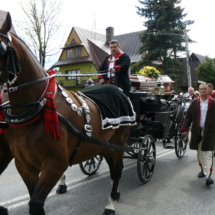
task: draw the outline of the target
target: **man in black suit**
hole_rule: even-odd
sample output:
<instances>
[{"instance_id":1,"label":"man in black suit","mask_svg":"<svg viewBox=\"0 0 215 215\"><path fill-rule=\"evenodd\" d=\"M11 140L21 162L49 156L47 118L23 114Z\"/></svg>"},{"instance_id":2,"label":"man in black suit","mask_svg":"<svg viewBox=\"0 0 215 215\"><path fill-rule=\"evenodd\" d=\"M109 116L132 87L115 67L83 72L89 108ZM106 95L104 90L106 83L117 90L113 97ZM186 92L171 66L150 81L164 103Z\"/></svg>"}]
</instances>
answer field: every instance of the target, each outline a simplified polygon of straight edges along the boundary
<instances>
[{"instance_id":1,"label":"man in black suit","mask_svg":"<svg viewBox=\"0 0 215 215\"><path fill-rule=\"evenodd\" d=\"M112 40L109 45L110 49L111 55L105 58L104 62L100 65L99 71L104 71L105 74L108 69L108 71L107 75L102 75L98 77L98 80L99 84L110 84L110 80L115 77L115 85L122 89L124 93L128 96L131 88L131 84L129 78L129 77L130 57L125 53L124 53L120 50L120 46L118 41L116 40Z\"/></svg>"}]
</instances>

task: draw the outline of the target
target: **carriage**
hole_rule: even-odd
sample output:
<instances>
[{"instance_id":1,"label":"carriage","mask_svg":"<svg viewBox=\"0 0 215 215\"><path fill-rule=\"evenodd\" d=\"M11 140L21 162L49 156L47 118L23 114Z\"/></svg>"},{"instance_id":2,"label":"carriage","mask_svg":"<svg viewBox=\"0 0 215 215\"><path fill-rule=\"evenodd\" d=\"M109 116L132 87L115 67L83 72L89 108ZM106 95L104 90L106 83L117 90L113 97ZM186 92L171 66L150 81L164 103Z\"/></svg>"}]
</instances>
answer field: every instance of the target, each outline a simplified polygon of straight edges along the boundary
<instances>
[{"instance_id":1,"label":"carriage","mask_svg":"<svg viewBox=\"0 0 215 215\"><path fill-rule=\"evenodd\" d=\"M131 75L130 80L132 85L132 89L130 93L130 99L136 113L136 117L137 125L133 127L129 138L127 144L131 146L146 148L144 151L125 152L124 158L131 159L135 159L137 162L137 172L140 180L144 185L151 180L155 166L156 156L156 147L155 143L157 139L163 141L163 147L167 149L175 149L175 154L179 159L183 157L186 151L188 138L182 135L180 128L181 127L187 110L192 100L187 100L182 93L179 95L174 95L174 82L166 75L159 76L162 81L162 87L159 81L153 80L144 76L138 75ZM79 164L81 171L85 174L90 176L96 174L103 159L101 155L96 155L96 156Z\"/></svg>"}]
</instances>

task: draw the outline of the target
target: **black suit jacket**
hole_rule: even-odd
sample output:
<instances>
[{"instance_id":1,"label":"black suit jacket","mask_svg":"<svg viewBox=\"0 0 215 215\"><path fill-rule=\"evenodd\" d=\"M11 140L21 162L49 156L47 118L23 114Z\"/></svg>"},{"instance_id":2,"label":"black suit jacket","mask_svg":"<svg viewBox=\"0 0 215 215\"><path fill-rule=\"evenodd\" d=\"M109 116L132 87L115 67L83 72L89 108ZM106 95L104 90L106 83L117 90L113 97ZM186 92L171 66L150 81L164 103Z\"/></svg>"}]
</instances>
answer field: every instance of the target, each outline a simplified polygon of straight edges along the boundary
<instances>
[{"instance_id":1,"label":"black suit jacket","mask_svg":"<svg viewBox=\"0 0 215 215\"><path fill-rule=\"evenodd\" d=\"M123 53L116 62L116 66L114 68L116 69L115 78L116 82L116 86L120 87L127 96L129 96L129 94L131 87L131 83L130 83L128 71L130 66L130 57L125 53ZM110 56L107 56L104 61L99 68L99 71L108 70L109 64L108 65L108 60ZM103 75L98 77L99 79L104 78L106 82L107 78L107 75ZM106 71L103 72L106 73Z\"/></svg>"}]
</instances>

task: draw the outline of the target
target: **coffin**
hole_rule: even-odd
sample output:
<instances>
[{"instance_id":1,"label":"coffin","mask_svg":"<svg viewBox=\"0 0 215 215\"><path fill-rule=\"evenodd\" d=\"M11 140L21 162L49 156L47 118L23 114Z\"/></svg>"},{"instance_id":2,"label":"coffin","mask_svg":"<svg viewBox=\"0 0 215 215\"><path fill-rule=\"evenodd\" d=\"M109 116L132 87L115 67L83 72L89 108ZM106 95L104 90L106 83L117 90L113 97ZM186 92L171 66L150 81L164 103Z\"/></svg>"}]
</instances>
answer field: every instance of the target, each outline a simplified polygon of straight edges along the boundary
<instances>
[{"instance_id":1,"label":"coffin","mask_svg":"<svg viewBox=\"0 0 215 215\"><path fill-rule=\"evenodd\" d=\"M129 78L131 82L132 87L133 87L140 91L148 91L154 94L154 89L156 85L156 80L152 80L151 78L141 75L130 75ZM174 94L174 83L168 75L162 75L160 76L161 78L162 84L164 87L165 95L170 95Z\"/></svg>"}]
</instances>

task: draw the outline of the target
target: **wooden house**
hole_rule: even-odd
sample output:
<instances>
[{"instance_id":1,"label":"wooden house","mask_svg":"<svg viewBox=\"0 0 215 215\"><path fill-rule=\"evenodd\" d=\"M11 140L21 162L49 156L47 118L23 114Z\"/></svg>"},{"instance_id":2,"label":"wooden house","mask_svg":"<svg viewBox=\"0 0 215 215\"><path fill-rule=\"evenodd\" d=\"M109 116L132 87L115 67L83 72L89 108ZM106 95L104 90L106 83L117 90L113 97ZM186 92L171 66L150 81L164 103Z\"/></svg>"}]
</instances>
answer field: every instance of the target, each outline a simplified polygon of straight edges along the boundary
<instances>
[{"instance_id":1,"label":"wooden house","mask_svg":"<svg viewBox=\"0 0 215 215\"><path fill-rule=\"evenodd\" d=\"M204 61L205 61L206 57L196 53L192 53L189 58L190 71L191 73L192 87L196 88L198 79L196 75L195 70L199 65L201 63ZM183 82L179 85L183 90L185 92L186 92L188 88L188 84L187 75L185 72L185 77ZM186 58L180 58L182 59L178 59L183 63L184 68L188 69L187 68L186 63Z\"/></svg>"}]
</instances>

